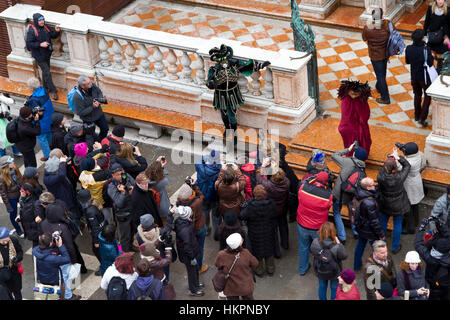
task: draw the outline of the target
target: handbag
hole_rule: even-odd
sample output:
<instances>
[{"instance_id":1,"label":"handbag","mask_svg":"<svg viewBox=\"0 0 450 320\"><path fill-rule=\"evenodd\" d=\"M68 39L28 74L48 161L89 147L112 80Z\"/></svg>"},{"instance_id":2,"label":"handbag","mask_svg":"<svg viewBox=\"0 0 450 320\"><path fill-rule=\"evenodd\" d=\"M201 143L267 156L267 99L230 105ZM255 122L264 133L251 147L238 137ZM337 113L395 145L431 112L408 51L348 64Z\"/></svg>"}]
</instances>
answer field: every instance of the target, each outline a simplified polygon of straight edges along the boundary
<instances>
[{"instance_id":1,"label":"handbag","mask_svg":"<svg viewBox=\"0 0 450 320\"><path fill-rule=\"evenodd\" d=\"M428 74L431 82L430 84L434 82L434 81L438 76L438 74L434 66L432 66L430 67L427 62L427 60L428 52L426 48L424 48L424 56L425 62L424 60L425 78L425 83L427 86L427 72Z\"/></svg>"},{"instance_id":2,"label":"handbag","mask_svg":"<svg viewBox=\"0 0 450 320\"><path fill-rule=\"evenodd\" d=\"M219 269L212 279L213 286L216 292L222 292L224 289L226 285L228 279L233 269L236 262L240 256L239 252L235 257L235 258L232 265L231 265L230 269L227 274L223 273L221 268Z\"/></svg>"},{"instance_id":3,"label":"handbag","mask_svg":"<svg viewBox=\"0 0 450 320\"><path fill-rule=\"evenodd\" d=\"M444 35L443 29L442 28L440 29L432 32L428 31L428 43L432 45L438 45L443 43Z\"/></svg>"}]
</instances>

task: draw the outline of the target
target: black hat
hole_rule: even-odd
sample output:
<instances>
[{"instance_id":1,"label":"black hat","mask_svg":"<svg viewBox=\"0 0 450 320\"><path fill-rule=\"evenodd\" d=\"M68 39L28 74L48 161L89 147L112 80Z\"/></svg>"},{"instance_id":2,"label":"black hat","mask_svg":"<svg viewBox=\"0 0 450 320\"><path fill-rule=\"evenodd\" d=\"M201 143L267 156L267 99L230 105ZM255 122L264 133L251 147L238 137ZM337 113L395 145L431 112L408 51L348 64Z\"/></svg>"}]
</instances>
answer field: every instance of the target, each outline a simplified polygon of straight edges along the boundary
<instances>
[{"instance_id":1,"label":"black hat","mask_svg":"<svg viewBox=\"0 0 450 320\"><path fill-rule=\"evenodd\" d=\"M82 189L77 192L77 196L78 200L82 203L86 203L87 202L91 199L91 195L89 191L85 189Z\"/></svg>"},{"instance_id":2,"label":"black hat","mask_svg":"<svg viewBox=\"0 0 450 320\"><path fill-rule=\"evenodd\" d=\"M212 48L209 52L210 58L212 61L217 61L223 59L227 59L233 56L233 50L231 47L227 46L224 44L223 43L220 47L220 49L216 47Z\"/></svg>"},{"instance_id":3,"label":"black hat","mask_svg":"<svg viewBox=\"0 0 450 320\"><path fill-rule=\"evenodd\" d=\"M423 37L424 39L425 34L424 30L419 28L419 29L414 30L414 31L411 36L413 41L422 41Z\"/></svg>"},{"instance_id":4,"label":"black hat","mask_svg":"<svg viewBox=\"0 0 450 320\"><path fill-rule=\"evenodd\" d=\"M60 113L55 113L51 116L51 120L54 125L59 126L61 123L64 117L64 115Z\"/></svg>"},{"instance_id":5,"label":"black hat","mask_svg":"<svg viewBox=\"0 0 450 320\"><path fill-rule=\"evenodd\" d=\"M81 170L84 171L84 170L91 171L95 168L95 160L92 158L84 158L81 163Z\"/></svg>"},{"instance_id":6,"label":"black hat","mask_svg":"<svg viewBox=\"0 0 450 320\"><path fill-rule=\"evenodd\" d=\"M125 128L121 125L117 125L117 127L116 125L112 131L112 134L117 137L121 137L120 138L124 137L125 132Z\"/></svg>"},{"instance_id":7,"label":"black hat","mask_svg":"<svg viewBox=\"0 0 450 320\"><path fill-rule=\"evenodd\" d=\"M111 173L114 173L118 171L123 170L123 168L119 163L115 163L111 165L110 169Z\"/></svg>"},{"instance_id":8,"label":"black hat","mask_svg":"<svg viewBox=\"0 0 450 320\"><path fill-rule=\"evenodd\" d=\"M231 210L230 210L226 212L224 216L224 220L226 224L226 225L230 226L234 226L236 224L237 220L237 216L235 212Z\"/></svg>"},{"instance_id":9,"label":"black hat","mask_svg":"<svg viewBox=\"0 0 450 320\"><path fill-rule=\"evenodd\" d=\"M411 155L415 154L419 151L418 146L416 143L412 142L407 142L409 143L405 144L404 148L403 148L405 156L406 155Z\"/></svg>"}]
</instances>

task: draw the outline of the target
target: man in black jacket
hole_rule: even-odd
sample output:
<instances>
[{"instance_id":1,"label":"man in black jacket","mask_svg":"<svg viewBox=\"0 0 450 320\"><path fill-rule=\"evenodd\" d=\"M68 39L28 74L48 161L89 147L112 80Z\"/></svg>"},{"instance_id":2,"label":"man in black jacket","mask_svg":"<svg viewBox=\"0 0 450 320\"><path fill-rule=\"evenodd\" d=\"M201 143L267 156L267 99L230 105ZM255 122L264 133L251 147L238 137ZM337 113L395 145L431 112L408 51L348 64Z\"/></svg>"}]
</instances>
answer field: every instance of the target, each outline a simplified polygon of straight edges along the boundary
<instances>
[{"instance_id":1,"label":"man in black jacket","mask_svg":"<svg viewBox=\"0 0 450 320\"><path fill-rule=\"evenodd\" d=\"M59 24L55 26L55 31L51 31L45 24L45 20L42 14L36 12L33 16L33 20L34 24L29 26L26 37L26 45L32 56L35 59L42 71L44 87L48 92L52 93L52 97L54 100L58 100L57 90L52 80L52 77L50 71L50 60L53 50L52 42L51 39L59 38L60 32Z\"/></svg>"},{"instance_id":2,"label":"man in black jacket","mask_svg":"<svg viewBox=\"0 0 450 320\"><path fill-rule=\"evenodd\" d=\"M39 120L39 114L37 113L33 116L32 110L25 106L20 109L17 129L17 133L19 138L15 145L19 151L23 154L24 158L24 163L25 167L37 167L37 164L35 156L34 148L36 144L36 137L41 134L41 130Z\"/></svg>"},{"instance_id":3,"label":"man in black jacket","mask_svg":"<svg viewBox=\"0 0 450 320\"><path fill-rule=\"evenodd\" d=\"M74 148L75 144L86 142L88 147L88 152L92 152L94 147L94 143L99 139L95 133L93 134L86 133L83 125L75 122L71 122L69 131L64 137L64 143L66 144L68 153L67 155L73 158L75 155Z\"/></svg>"},{"instance_id":4,"label":"man in black jacket","mask_svg":"<svg viewBox=\"0 0 450 320\"><path fill-rule=\"evenodd\" d=\"M100 141L106 137L109 129L105 116L101 107L101 100L106 100L103 95L102 91L86 76L81 75L78 79L78 88L82 95L76 93L73 98L73 102L76 109L76 112L84 123L95 123L100 129ZM104 105L107 102L103 102Z\"/></svg>"},{"instance_id":5,"label":"man in black jacket","mask_svg":"<svg viewBox=\"0 0 450 320\"><path fill-rule=\"evenodd\" d=\"M64 143L64 138L67 133L67 131L64 125L65 125L66 119L63 114L55 112L51 117L52 122L51 127L52 140L50 146L51 149L59 148L63 153L63 154L68 155L67 144Z\"/></svg>"},{"instance_id":6,"label":"man in black jacket","mask_svg":"<svg viewBox=\"0 0 450 320\"><path fill-rule=\"evenodd\" d=\"M29 183L24 183L21 188L20 193L19 208L20 206L20 213L19 217L27 239L33 242L33 247L38 246L38 238L39 234L38 225L35 219L34 207L35 203L38 199L36 195L33 194L33 186Z\"/></svg>"},{"instance_id":7,"label":"man in black jacket","mask_svg":"<svg viewBox=\"0 0 450 320\"><path fill-rule=\"evenodd\" d=\"M354 261L354 270L360 270L362 266L362 257L368 240L372 246L374 240L384 240L385 238L380 219L380 214L377 203L375 198L376 194L376 188L374 180L368 177L362 179L360 185L355 194L356 200L360 202L359 209L359 217L355 218L356 229L359 235L358 242L355 248Z\"/></svg>"}]
</instances>

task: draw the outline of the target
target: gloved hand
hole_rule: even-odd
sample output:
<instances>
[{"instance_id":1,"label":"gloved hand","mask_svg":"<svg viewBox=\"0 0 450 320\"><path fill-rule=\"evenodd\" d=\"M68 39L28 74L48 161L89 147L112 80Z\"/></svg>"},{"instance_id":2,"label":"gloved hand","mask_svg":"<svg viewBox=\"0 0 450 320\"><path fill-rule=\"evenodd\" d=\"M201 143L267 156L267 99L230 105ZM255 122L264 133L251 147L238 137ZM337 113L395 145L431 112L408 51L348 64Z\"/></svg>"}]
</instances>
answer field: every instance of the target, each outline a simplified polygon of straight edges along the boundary
<instances>
[{"instance_id":1,"label":"gloved hand","mask_svg":"<svg viewBox=\"0 0 450 320\"><path fill-rule=\"evenodd\" d=\"M197 260L196 259L192 259L191 261L191 265L193 266L197 265Z\"/></svg>"},{"instance_id":2,"label":"gloved hand","mask_svg":"<svg viewBox=\"0 0 450 320\"><path fill-rule=\"evenodd\" d=\"M265 61L263 62L259 61L255 63L255 70L257 71L263 69L272 63L268 62L270 61Z\"/></svg>"},{"instance_id":3,"label":"gloved hand","mask_svg":"<svg viewBox=\"0 0 450 320\"><path fill-rule=\"evenodd\" d=\"M421 224L419 228L419 231L425 231L425 230L429 223L429 218L423 218L421 222Z\"/></svg>"},{"instance_id":4,"label":"gloved hand","mask_svg":"<svg viewBox=\"0 0 450 320\"><path fill-rule=\"evenodd\" d=\"M215 89L215 84L214 80L210 80L206 85L209 89Z\"/></svg>"},{"instance_id":5,"label":"gloved hand","mask_svg":"<svg viewBox=\"0 0 450 320\"><path fill-rule=\"evenodd\" d=\"M17 257L12 257L11 260L12 263L15 264L17 263Z\"/></svg>"}]
</instances>

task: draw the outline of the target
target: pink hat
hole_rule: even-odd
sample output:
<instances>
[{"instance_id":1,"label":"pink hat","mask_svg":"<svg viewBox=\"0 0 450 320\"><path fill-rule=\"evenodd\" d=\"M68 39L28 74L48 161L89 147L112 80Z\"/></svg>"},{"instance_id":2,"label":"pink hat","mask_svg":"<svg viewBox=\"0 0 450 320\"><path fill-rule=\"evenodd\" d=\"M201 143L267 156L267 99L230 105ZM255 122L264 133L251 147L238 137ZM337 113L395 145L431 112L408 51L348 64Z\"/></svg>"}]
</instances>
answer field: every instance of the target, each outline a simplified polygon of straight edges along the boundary
<instances>
[{"instance_id":1,"label":"pink hat","mask_svg":"<svg viewBox=\"0 0 450 320\"><path fill-rule=\"evenodd\" d=\"M86 142L82 142L75 145L74 149L75 155L77 155L79 157L85 157L87 154L87 144Z\"/></svg>"},{"instance_id":2,"label":"pink hat","mask_svg":"<svg viewBox=\"0 0 450 320\"><path fill-rule=\"evenodd\" d=\"M350 284L355 280L355 274L352 270L348 269L341 271L340 275L342 279L345 283Z\"/></svg>"}]
</instances>

